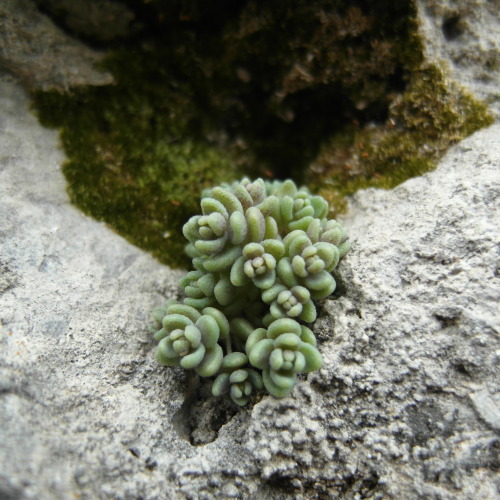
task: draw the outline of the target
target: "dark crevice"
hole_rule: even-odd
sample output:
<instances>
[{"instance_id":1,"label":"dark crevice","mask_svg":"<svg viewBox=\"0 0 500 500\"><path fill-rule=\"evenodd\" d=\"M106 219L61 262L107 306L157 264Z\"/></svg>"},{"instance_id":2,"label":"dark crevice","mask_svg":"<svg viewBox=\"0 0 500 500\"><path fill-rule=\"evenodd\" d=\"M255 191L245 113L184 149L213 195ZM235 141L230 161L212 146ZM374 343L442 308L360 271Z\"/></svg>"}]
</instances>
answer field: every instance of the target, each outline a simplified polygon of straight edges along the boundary
<instances>
[{"instance_id":1,"label":"dark crevice","mask_svg":"<svg viewBox=\"0 0 500 500\"><path fill-rule=\"evenodd\" d=\"M459 38L464 32L464 28L463 23L461 17L457 14L445 19L442 25L442 30L445 37L447 41L453 41Z\"/></svg>"},{"instance_id":2,"label":"dark crevice","mask_svg":"<svg viewBox=\"0 0 500 500\"><path fill-rule=\"evenodd\" d=\"M196 375L191 375L186 393L186 397L184 402L172 418L172 424L179 436L187 441L194 446L204 445L216 440L221 427L229 423L232 419L241 409L229 400L229 398L216 398L211 395L212 380L202 380Z\"/></svg>"}]
</instances>

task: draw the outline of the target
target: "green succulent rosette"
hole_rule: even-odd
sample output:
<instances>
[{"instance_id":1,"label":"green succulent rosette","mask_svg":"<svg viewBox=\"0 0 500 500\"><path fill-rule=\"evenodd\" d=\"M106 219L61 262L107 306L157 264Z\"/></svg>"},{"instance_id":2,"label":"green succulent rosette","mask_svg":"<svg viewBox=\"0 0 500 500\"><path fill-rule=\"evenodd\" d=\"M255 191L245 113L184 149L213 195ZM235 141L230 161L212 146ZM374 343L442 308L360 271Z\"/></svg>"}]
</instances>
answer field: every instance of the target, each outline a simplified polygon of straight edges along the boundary
<instances>
[{"instance_id":1,"label":"green succulent rosette","mask_svg":"<svg viewBox=\"0 0 500 500\"><path fill-rule=\"evenodd\" d=\"M245 405L251 393L264 388L275 397L283 397L291 392L298 374L318 369L322 363L313 332L305 324L313 323L317 316L316 301L332 294L336 286L332 272L349 249L346 232L337 220L328 220L328 204L322 197L311 194L307 188L298 188L293 181L244 180L223 185L204 191L201 202L201 214L193 216L184 226L183 231L188 241L186 250L194 265L181 281L182 303L170 303L154 311L152 331L158 341L157 358L163 364L195 370L201 377L215 377L211 391L216 397L227 393L237 405Z\"/></svg>"},{"instance_id":2,"label":"green succulent rosette","mask_svg":"<svg viewBox=\"0 0 500 500\"><path fill-rule=\"evenodd\" d=\"M275 319L287 317L294 318L298 318L308 323L315 321L317 314L316 308L311 299L311 294L308 289L300 285L296 285L289 288L279 282L272 287L262 293L262 300L270 305L270 314Z\"/></svg>"},{"instance_id":3,"label":"green succulent rosette","mask_svg":"<svg viewBox=\"0 0 500 500\"><path fill-rule=\"evenodd\" d=\"M248 366L248 358L243 352L233 352L225 356L222 362L221 372L216 378L212 386L212 394L215 396L221 396L225 394L229 394L234 403L240 406L245 406L248 402L249 398L253 392L263 389L262 377L256 370Z\"/></svg>"},{"instance_id":4,"label":"green succulent rosette","mask_svg":"<svg viewBox=\"0 0 500 500\"><path fill-rule=\"evenodd\" d=\"M215 275L211 273L207 273L200 270L189 271L181 280L180 284L186 296L183 302L185 304L195 308L198 310L214 305L216 301L214 291L217 283L217 279Z\"/></svg>"},{"instance_id":5,"label":"green succulent rosette","mask_svg":"<svg viewBox=\"0 0 500 500\"><path fill-rule=\"evenodd\" d=\"M155 333L155 338L159 343L156 352L156 357L159 362L168 366L180 366L186 369L194 369L199 375L207 377L214 375L220 368L223 357L222 347L217 343L220 337L227 336L229 329L228 321L221 312L213 308L204 308L202 314L191 306L183 304L173 304L167 308L167 313L163 319L163 328Z\"/></svg>"},{"instance_id":6,"label":"green succulent rosette","mask_svg":"<svg viewBox=\"0 0 500 500\"><path fill-rule=\"evenodd\" d=\"M272 322L267 329L261 328L255 330L248 338L246 344L246 353L252 366L262 370L263 383L268 392L277 397L288 396L295 385L297 373L310 372L322 367L322 357L316 347L316 341L311 330L292 319L285 319L281 318Z\"/></svg>"},{"instance_id":7,"label":"green succulent rosette","mask_svg":"<svg viewBox=\"0 0 500 500\"><path fill-rule=\"evenodd\" d=\"M276 282L276 268L277 262L284 254L284 245L280 240L272 239L267 239L260 243L252 242L246 244L243 248L241 257L236 260L231 269L230 280L236 286L243 286L251 280L256 287L262 289L266 289L271 287Z\"/></svg>"}]
</instances>

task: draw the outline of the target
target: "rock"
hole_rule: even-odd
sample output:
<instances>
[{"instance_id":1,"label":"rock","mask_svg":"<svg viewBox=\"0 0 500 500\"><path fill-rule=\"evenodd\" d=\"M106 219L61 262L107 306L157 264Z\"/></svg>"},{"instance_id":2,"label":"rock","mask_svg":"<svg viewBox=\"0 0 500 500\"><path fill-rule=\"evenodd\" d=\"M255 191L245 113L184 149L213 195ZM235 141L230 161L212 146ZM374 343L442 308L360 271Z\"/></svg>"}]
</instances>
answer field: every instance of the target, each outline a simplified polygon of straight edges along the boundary
<instances>
[{"instance_id":1,"label":"rock","mask_svg":"<svg viewBox=\"0 0 500 500\"><path fill-rule=\"evenodd\" d=\"M0 5L0 68L14 75L30 90L55 90L65 91L73 87L83 85L108 85L114 81L110 73L100 71L94 67L102 58L102 54L89 48L80 42L66 34L60 29L46 16L38 11L33 0L1 0Z\"/></svg>"},{"instance_id":2,"label":"rock","mask_svg":"<svg viewBox=\"0 0 500 500\"><path fill-rule=\"evenodd\" d=\"M180 272L172 271L128 243L100 223L85 217L70 204L61 170L64 157L58 148L56 132L42 128L30 113L28 98L15 83L4 77L0 79L0 329L0 499L176 499L251 498L262 499L367 498L491 499L499 497L499 460L500 260L499 255L500 123L478 132L451 149L434 172L406 182L392 191L369 189L354 195L344 221L354 247L339 268L340 292L324 302L314 327L325 362L321 370L301 379L290 397L280 400L265 395L243 410L211 397L200 381L181 370L162 367L154 359L154 345L146 328L151 310L176 293ZM453 77L489 103L498 116L498 41L494 2L419 0L420 22L428 58L448 62ZM19 75L30 89L106 83L110 79L91 68L98 54L68 38L26 0L6 0L0 6L1 23L0 65Z\"/></svg>"},{"instance_id":3,"label":"rock","mask_svg":"<svg viewBox=\"0 0 500 500\"><path fill-rule=\"evenodd\" d=\"M135 23L135 13L124 4L109 0L88 0L84 2L71 0L36 0L38 7L60 21L66 27L75 33L100 42L106 42L132 35L138 31L139 25Z\"/></svg>"},{"instance_id":4,"label":"rock","mask_svg":"<svg viewBox=\"0 0 500 500\"><path fill-rule=\"evenodd\" d=\"M440 66L444 66L454 80L470 90L477 97L487 102L498 120L500 116L500 90L498 84L500 80L500 27L499 6L498 1L472 0L419 0L416 2L418 13L419 29L422 39L426 59L436 62Z\"/></svg>"},{"instance_id":5,"label":"rock","mask_svg":"<svg viewBox=\"0 0 500 500\"><path fill-rule=\"evenodd\" d=\"M315 326L325 367L299 382L291 397L280 400L265 396L253 406L235 411L206 395L183 370L164 368L155 362L146 324L150 311L166 297L176 296L178 275L129 244L101 224L82 215L69 202L60 168L63 159L55 132L42 128L28 111L28 100L18 87L3 80L0 91L0 127L3 145L0 161L0 219L1 249L0 312L2 347L0 351L0 497L21 499L168 498L391 498L490 499L498 495L498 432L495 405L498 401L499 317L498 199L500 188L500 124L479 132L452 149L434 172L407 182L392 191L369 189L354 196L345 220L354 248L338 269L345 292L325 301Z\"/></svg>"}]
</instances>

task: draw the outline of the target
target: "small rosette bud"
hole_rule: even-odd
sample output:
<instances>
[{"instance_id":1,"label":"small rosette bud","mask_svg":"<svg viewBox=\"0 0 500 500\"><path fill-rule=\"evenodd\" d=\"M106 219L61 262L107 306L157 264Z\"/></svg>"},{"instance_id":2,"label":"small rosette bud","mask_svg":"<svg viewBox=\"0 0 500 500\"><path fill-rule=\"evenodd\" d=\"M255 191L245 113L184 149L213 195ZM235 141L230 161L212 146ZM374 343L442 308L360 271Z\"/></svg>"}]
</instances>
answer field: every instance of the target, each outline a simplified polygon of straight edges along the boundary
<instances>
[{"instance_id":1,"label":"small rosette bud","mask_svg":"<svg viewBox=\"0 0 500 500\"><path fill-rule=\"evenodd\" d=\"M297 285L290 288L278 282L272 287L266 290L262 294L262 300L270 305L270 314L276 319L285 317L301 319L307 323L315 321L317 315L316 308L311 299L311 295L309 290L303 286Z\"/></svg>"},{"instance_id":2,"label":"small rosette bud","mask_svg":"<svg viewBox=\"0 0 500 500\"><path fill-rule=\"evenodd\" d=\"M261 289L266 289L275 284L276 278L276 262L284 255L284 247L281 241L277 240L266 240L261 243L252 242L247 244L243 249L241 257L232 265L230 278L232 283L236 286L242 286L246 283L251 280L255 286Z\"/></svg>"},{"instance_id":3,"label":"small rosette bud","mask_svg":"<svg viewBox=\"0 0 500 500\"><path fill-rule=\"evenodd\" d=\"M189 272L180 280L180 285L183 289L186 295L184 303L199 310L212 305L215 303L214 291L217 281L214 275L210 273L206 273L199 270Z\"/></svg>"},{"instance_id":4,"label":"small rosette bud","mask_svg":"<svg viewBox=\"0 0 500 500\"><path fill-rule=\"evenodd\" d=\"M234 352L225 356L222 362L221 368L221 372L215 380L212 386L212 394L215 396L221 396L228 393L235 404L241 406L245 406L248 402L249 398L254 391L262 389L263 385L261 377L257 371L248 366L248 358L244 353L238 352Z\"/></svg>"},{"instance_id":5,"label":"small rosette bud","mask_svg":"<svg viewBox=\"0 0 500 500\"><path fill-rule=\"evenodd\" d=\"M304 278L310 275L318 273L325 270L331 272L335 267L339 260L339 250L335 245L325 242L315 243L316 244L306 246L298 255L294 255L292 259L292 266L294 274L300 277Z\"/></svg>"},{"instance_id":6,"label":"small rosette bud","mask_svg":"<svg viewBox=\"0 0 500 500\"><path fill-rule=\"evenodd\" d=\"M161 363L170 366L180 366L186 369L193 369L202 376L211 376L217 372L222 362L223 354L222 349L217 343L222 330L226 329L227 319L221 317L222 313L211 308L204 309L205 314L201 314L193 307L183 304L175 304L167 308L167 314L163 320L163 329L156 333L155 338L160 341L156 353L157 360Z\"/></svg>"},{"instance_id":7,"label":"small rosette bud","mask_svg":"<svg viewBox=\"0 0 500 500\"><path fill-rule=\"evenodd\" d=\"M322 228L321 233L319 237L319 241L326 242L330 243L338 247L339 251L339 259L346 255L350 248L350 244L347 240L347 234L345 230L341 224L335 220L330 220L325 222Z\"/></svg>"},{"instance_id":8,"label":"small rosette bud","mask_svg":"<svg viewBox=\"0 0 500 500\"><path fill-rule=\"evenodd\" d=\"M314 336L309 329L290 319L278 319L269 325L267 330L260 328L255 330L248 338L246 344L246 351L251 365L262 370L264 387L275 397L283 397L290 394L295 384L297 374L317 370L322 366L322 358L316 347Z\"/></svg>"}]
</instances>

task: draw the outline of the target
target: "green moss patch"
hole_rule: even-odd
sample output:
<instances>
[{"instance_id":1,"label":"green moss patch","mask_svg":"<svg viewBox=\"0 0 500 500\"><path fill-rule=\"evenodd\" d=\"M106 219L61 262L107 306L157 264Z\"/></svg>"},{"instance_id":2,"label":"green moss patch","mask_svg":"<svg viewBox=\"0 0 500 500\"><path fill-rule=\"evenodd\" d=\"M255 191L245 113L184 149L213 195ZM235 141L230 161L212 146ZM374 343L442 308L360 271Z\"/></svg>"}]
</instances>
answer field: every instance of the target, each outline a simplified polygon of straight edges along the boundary
<instances>
[{"instance_id":1,"label":"green moss patch","mask_svg":"<svg viewBox=\"0 0 500 500\"><path fill-rule=\"evenodd\" d=\"M200 130L196 109L181 92L174 88L160 88L143 80L144 67L135 68L128 65L128 72L120 74L117 86L81 89L65 95L54 92L38 93L33 99L43 125L60 127L62 142L68 158L64 170L71 199L86 213L109 224L133 243L149 251L160 260L172 266L183 266L188 262L184 255L181 228L186 219L196 212L201 189L234 178L234 169L227 154L204 137ZM139 80L134 71L141 73Z\"/></svg>"},{"instance_id":2,"label":"green moss patch","mask_svg":"<svg viewBox=\"0 0 500 500\"><path fill-rule=\"evenodd\" d=\"M64 168L71 199L88 214L109 224L125 237L171 266L185 266L181 226L195 211L201 189L243 176L289 178L309 184L340 209L343 197L367 185L390 187L430 169L448 146L490 121L484 108L462 92L447 85L438 70L421 67L422 58L414 24L413 1L391 2L304 0L292 3L279 0L234 2L229 0L201 1L127 0L126 5L135 15L133 30L111 41L85 34L86 41L107 51L104 67L114 75L115 85L99 88L82 88L63 94L42 91L34 96L34 105L44 125L59 128L68 160ZM57 21L64 25L64 13L58 13Z\"/></svg>"},{"instance_id":3,"label":"green moss patch","mask_svg":"<svg viewBox=\"0 0 500 500\"><path fill-rule=\"evenodd\" d=\"M345 207L345 196L367 187L392 188L408 179L425 173L435 168L437 161L449 147L475 131L492 123L493 118L485 106L455 84L446 81L442 72L434 66L423 66L411 73L409 84L404 92L394 97L386 120L383 124L359 126L352 124L325 142L317 158L308 169L308 178L317 191L329 201L333 211L343 211Z\"/></svg>"}]
</instances>

